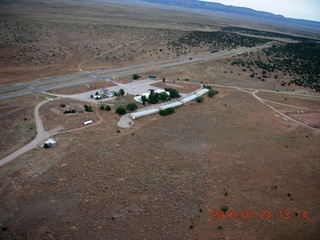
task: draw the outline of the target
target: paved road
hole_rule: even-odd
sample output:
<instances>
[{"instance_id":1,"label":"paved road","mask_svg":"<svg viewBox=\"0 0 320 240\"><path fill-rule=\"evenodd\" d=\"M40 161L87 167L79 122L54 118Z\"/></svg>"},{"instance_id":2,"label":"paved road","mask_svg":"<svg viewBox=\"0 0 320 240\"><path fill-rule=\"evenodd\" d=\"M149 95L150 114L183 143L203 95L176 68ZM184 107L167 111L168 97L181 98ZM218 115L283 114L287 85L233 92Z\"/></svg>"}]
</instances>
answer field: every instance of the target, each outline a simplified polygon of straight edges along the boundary
<instances>
[{"instance_id":1,"label":"paved road","mask_svg":"<svg viewBox=\"0 0 320 240\"><path fill-rule=\"evenodd\" d=\"M262 46L258 46L250 48L241 48L217 52L216 53L196 55L192 56L192 59L188 56L177 58L157 61L145 63L107 69L88 72L82 72L70 75L50 77L11 85L0 87L0 100L3 99L12 98L41 92L80 84L84 84L99 80L111 79L114 76L125 76L132 75L135 73L139 73L151 71L187 64L199 62L228 56L236 54L240 54L246 52L254 51L258 49L266 48L271 46L273 42L271 42Z\"/></svg>"}]
</instances>

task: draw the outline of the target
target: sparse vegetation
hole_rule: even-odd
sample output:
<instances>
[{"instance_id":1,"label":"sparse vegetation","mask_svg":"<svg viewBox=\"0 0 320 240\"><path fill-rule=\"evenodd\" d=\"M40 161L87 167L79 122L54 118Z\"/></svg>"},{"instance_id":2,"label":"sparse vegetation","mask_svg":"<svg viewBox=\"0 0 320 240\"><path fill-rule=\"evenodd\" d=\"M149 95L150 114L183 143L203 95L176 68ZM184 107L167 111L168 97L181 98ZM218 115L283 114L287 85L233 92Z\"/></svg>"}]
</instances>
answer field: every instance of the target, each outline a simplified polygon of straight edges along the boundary
<instances>
[{"instance_id":1,"label":"sparse vegetation","mask_svg":"<svg viewBox=\"0 0 320 240\"><path fill-rule=\"evenodd\" d=\"M292 233L292 224L281 224L281 229L275 225L270 232L270 225L254 220L241 220L241 210L252 209L259 211L262 200L264 209L274 209L275 202L284 207L292 198L283 196L283 189L292 189L308 197L309 202L318 202L319 196L315 184L306 184L318 173L317 150L317 139L310 128L290 127L293 122L281 122L270 113L270 109L254 99L251 94L232 89L222 89L218 99L206 99L204 104L183 107L180 113L164 119L157 116L137 120L132 128L121 130L116 125L120 117L113 110L132 101L132 96L124 94L120 99L108 99L113 112L88 113L65 116L61 112L74 108L80 114L84 103L68 99L56 99L41 108L41 117L48 132L60 125L66 130L77 130L57 135L61 142L60 148L47 151L33 149L1 169L1 182L4 193L0 198L4 207L2 212L10 221L0 229L3 239L50 239L95 239L98 233L101 239L146 238L173 239L188 239L192 238L217 239L224 237L235 239L260 238L262 232L266 238L279 239L285 233ZM209 37L198 45L182 44L175 49L169 49L166 44L189 35L193 29L219 31L224 22L215 23L216 18L194 15L178 14L179 19L173 14L162 17L159 11L144 11L138 16L139 7L134 7L127 12L124 4L116 8L95 8L93 4L73 0L71 4L82 2L91 7L72 9L76 15L75 19L64 6L68 1L50 12L50 6L39 15L34 14L35 8L45 6L46 1L30 5L31 12L26 11L18 15L13 12L25 1L20 1L1 21L1 61L5 78L11 79L32 78L55 74L64 75L67 70L81 73L101 68L108 68L174 58L177 54L196 58L210 50L216 51L228 47L232 48L233 34L228 36L226 43ZM258 66L266 67L266 53L262 50L241 55L178 66L145 73L143 79L150 73L160 77L159 85L176 87L183 94L186 86L191 85L185 79L195 82L203 81L208 86L225 82L230 86L234 86L272 90L273 84L283 92L296 76L286 69L286 75L280 70L269 71ZM14 101L1 101L2 145L1 153L3 158L28 143L31 135L35 137L34 107L43 99L31 95ZM245 224L231 224L231 220L209 220L213 205L223 200L235 208L238 220ZM268 94L261 91L256 95L271 101L291 104L317 111L318 101L307 101L307 91L303 98L291 94L286 103L284 94L277 94L269 99ZM295 216L295 238L301 239L311 236L308 226L313 226L312 218L300 220ZM303 206L305 199L297 197L290 213L298 210L294 206ZM132 72L128 77L115 77L115 82L123 83L131 81ZM108 84L104 79L100 86L92 85L89 95ZM299 181L289 181L283 175L284 170L288 176L299 176ZM94 126L83 129L83 122L92 119ZM317 203L307 207L311 214L317 211ZM229 64L239 57L243 61L238 66ZM89 88L82 83L78 90L87 92ZM174 81L161 81L162 75ZM262 186L255 187L256 182L267 183ZM157 101L165 101L159 93ZM95 102L94 109L104 103ZM287 108L282 105L271 105L277 108ZM60 103L66 103L66 108L59 107ZM286 44L277 42L274 46L281 46ZM275 184L279 185L279 190L273 190ZM83 72L79 72L76 66L81 66ZM272 171L273 181L267 173ZM268 28L259 23L256 27ZM93 8L92 16L86 15ZM293 114L301 117L309 114ZM306 158L308 164L300 164ZM103 120L99 125L100 114ZM13 1L6 1L2 6ZM124 25L130 21L130 26Z\"/></svg>"}]
</instances>

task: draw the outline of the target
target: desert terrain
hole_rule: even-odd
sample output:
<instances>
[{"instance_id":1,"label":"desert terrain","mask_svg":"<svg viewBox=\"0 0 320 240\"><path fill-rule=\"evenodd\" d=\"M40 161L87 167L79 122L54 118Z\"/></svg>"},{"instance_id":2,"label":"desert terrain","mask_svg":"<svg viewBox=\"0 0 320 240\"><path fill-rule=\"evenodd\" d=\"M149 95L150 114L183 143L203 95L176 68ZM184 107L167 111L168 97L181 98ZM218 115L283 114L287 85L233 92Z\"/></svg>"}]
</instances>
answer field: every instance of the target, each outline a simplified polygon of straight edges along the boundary
<instances>
[{"instance_id":1,"label":"desert terrain","mask_svg":"<svg viewBox=\"0 0 320 240\"><path fill-rule=\"evenodd\" d=\"M0 166L0 239L320 239L319 205L320 171L320 98L317 66L320 36L292 30L198 14L114 3L66 1L54 3L47 1L0 3L0 92L9 96L0 100L1 160L39 138L39 134L52 135L58 142L58 146L47 148L34 147ZM118 123L122 117L115 112L116 108L132 103L138 89L133 88L147 80L151 88L174 88L185 96L198 90L204 84L219 92L213 98L203 94L203 102L191 101L176 109L174 114L167 116L153 115L133 120L129 128L121 128ZM95 95L101 88L126 89L125 95L95 101L90 95ZM153 107L136 102L139 111ZM33 90L33 94L15 95L19 86L19 92ZM139 73L140 79L133 80L133 73ZM93 124L86 126L82 123L93 119ZM39 117L43 129L39 132ZM299 48L310 54L301 54ZM106 105L110 106L110 112L104 109ZM86 111L86 106L92 107L92 111ZM230 54L212 55L234 51Z\"/></svg>"}]
</instances>

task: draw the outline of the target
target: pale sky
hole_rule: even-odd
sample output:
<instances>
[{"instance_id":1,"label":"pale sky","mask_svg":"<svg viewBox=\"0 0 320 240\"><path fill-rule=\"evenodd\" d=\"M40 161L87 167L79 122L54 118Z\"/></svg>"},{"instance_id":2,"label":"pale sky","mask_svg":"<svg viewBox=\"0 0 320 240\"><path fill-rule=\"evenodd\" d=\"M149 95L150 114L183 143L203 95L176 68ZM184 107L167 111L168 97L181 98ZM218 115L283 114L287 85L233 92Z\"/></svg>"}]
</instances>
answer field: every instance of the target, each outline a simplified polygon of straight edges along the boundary
<instances>
[{"instance_id":1,"label":"pale sky","mask_svg":"<svg viewBox=\"0 0 320 240\"><path fill-rule=\"evenodd\" d=\"M217 2L226 5L238 6L250 8L257 10L269 12L291 18L311 20L320 22L320 0L204 0L210 2Z\"/></svg>"}]
</instances>

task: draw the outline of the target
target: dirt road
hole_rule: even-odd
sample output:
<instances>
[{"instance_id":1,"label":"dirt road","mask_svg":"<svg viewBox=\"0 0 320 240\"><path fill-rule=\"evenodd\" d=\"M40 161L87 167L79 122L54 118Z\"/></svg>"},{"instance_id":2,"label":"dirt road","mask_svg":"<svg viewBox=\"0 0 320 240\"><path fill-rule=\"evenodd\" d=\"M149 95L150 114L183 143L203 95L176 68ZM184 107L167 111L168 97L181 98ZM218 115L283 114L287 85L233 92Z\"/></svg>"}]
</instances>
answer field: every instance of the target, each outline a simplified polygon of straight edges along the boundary
<instances>
[{"instance_id":1,"label":"dirt road","mask_svg":"<svg viewBox=\"0 0 320 240\"><path fill-rule=\"evenodd\" d=\"M40 107L49 102L50 101L46 100L38 104L35 109L35 117L37 133L36 137L29 143L11 154L0 160L0 166L1 166L13 160L24 153L28 152L29 151L34 148L36 148L48 138L51 136L56 135L59 131L63 129L62 127L58 127L49 131L45 131L44 126L43 128L43 123L40 116Z\"/></svg>"}]
</instances>

